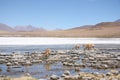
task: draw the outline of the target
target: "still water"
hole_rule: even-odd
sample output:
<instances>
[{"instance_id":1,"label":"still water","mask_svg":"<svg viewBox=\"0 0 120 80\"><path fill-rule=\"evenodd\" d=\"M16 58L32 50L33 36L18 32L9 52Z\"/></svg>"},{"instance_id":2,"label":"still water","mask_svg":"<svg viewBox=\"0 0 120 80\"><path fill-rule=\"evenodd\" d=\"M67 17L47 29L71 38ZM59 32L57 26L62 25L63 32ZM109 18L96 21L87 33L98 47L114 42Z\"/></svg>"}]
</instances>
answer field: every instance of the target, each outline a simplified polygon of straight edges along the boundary
<instances>
[{"instance_id":1,"label":"still water","mask_svg":"<svg viewBox=\"0 0 120 80\"><path fill-rule=\"evenodd\" d=\"M50 64L41 63L39 64L35 64L31 66L26 66L19 68L11 68L13 69L9 72L6 71L7 69L6 65L2 64L0 64L0 68L2 69L2 72L0 72L0 75L5 75L13 77L18 77L24 75L24 73L28 72L29 73L34 77L37 78L45 78L53 74L62 75L65 70L69 70L72 74L76 74L77 72L76 73L73 67L69 67L63 66L61 62L56 62L58 63ZM18 52L22 54L22 53L29 52L34 52L39 51L37 52L45 50L47 48L51 48L53 50L69 50L74 46L73 44L69 45L67 44L63 44L65 45L1 45L0 48L0 53L4 53L9 54L13 52ZM120 44L96 44L96 48L120 48ZM105 70L99 70L86 67L87 68L81 68L81 71L86 72L96 72L105 73L109 71L109 69ZM81 49L83 49L82 47L81 45Z\"/></svg>"}]
</instances>

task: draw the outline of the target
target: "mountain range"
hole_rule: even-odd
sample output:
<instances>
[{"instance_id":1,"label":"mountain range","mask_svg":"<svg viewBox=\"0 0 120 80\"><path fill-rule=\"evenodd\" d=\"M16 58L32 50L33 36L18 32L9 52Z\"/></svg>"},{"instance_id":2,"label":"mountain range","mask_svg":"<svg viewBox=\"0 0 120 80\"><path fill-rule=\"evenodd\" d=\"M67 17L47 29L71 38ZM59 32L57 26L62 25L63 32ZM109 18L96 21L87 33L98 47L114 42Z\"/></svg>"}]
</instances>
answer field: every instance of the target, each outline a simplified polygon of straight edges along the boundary
<instances>
[{"instance_id":1,"label":"mountain range","mask_svg":"<svg viewBox=\"0 0 120 80\"><path fill-rule=\"evenodd\" d=\"M13 31L15 30L11 27L5 24L1 23L0 24L0 31Z\"/></svg>"},{"instance_id":2,"label":"mountain range","mask_svg":"<svg viewBox=\"0 0 120 80\"><path fill-rule=\"evenodd\" d=\"M18 26L12 27L2 23L0 23L0 31L4 31L13 32L17 31L20 32L24 32L35 31L39 31L44 30L46 29L40 28L38 28L31 25L23 26Z\"/></svg>"},{"instance_id":3,"label":"mountain range","mask_svg":"<svg viewBox=\"0 0 120 80\"><path fill-rule=\"evenodd\" d=\"M103 22L93 25L86 25L78 27L74 27L69 29L63 30L61 29L49 31L44 29L45 28L38 28L31 25L23 26L21 26L11 27L5 24L1 23L0 24L0 36L15 36L30 37L96 37L109 38L107 37L114 38L120 38L120 19L117 20L113 22Z\"/></svg>"},{"instance_id":4,"label":"mountain range","mask_svg":"<svg viewBox=\"0 0 120 80\"><path fill-rule=\"evenodd\" d=\"M42 28L38 28L31 25L26 25L28 26L18 26L14 27L14 30L17 31L28 31L26 32L33 31L37 31L40 30L38 31L42 30L46 30Z\"/></svg>"}]
</instances>

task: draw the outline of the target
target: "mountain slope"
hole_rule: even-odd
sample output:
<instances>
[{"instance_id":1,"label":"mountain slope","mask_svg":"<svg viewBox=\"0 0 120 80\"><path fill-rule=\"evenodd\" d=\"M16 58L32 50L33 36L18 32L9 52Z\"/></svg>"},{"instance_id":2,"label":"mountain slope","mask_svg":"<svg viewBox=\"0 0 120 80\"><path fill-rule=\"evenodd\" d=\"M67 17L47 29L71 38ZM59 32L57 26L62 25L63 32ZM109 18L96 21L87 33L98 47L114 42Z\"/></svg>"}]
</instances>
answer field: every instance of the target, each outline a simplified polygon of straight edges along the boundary
<instances>
[{"instance_id":1,"label":"mountain slope","mask_svg":"<svg viewBox=\"0 0 120 80\"><path fill-rule=\"evenodd\" d=\"M14 29L7 25L2 23L0 23L0 31L14 31Z\"/></svg>"},{"instance_id":2,"label":"mountain slope","mask_svg":"<svg viewBox=\"0 0 120 80\"><path fill-rule=\"evenodd\" d=\"M97 27L103 26L101 27L108 27L106 26L111 27L116 26L120 26L120 22L102 22L95 25Z\"/></svg>"},{"instance_id":3,"label":"mountain slope","mask_svg":"<svg viewBox=\"0 0 120 80\"><path fill-rule=\"evenodd\" d=\"M10 33L12 32L1 32L0 30L0 36L13 36L11 37L15 36L28 37L77 37L86 38L90 37L91 39L91 37L110 38L120 38L120 22L116 22L117 21L113 22L102 22L95 25L89 25L80 27L76 27L71 29L63 30L54 30L50 31L42 30L38 28L36 28L30 25L26 27L27 26L23 27L19 27L21 28L17 30L19 31L14 32Z\"/></svg>"},{"instance_id":4,"label":"mountain slope","mask_svg":"<svg viewBox=\"0 0 120 80\"><path fill-rule=\"evenodd\" d=\"M70 29L70 30L77 29L89 28L95 26L93 25L83 25L85 26L75 27Z\"/></svg>"},{"instance_id":5,"label":"mountain slope","mask_svg":"<svg viewBox=\"0 0 120 80\"><path fill-rule=\"evenodd\" d=\"M114 22L120 22L120 19L119 19Z\"/></svg>"},{"instance_id":6,"label":"mountain slope","mask_svg":"<svg viewBox=\"0 0 120 80\"><path fill-rule=\"evenodd\" d=\"M42 30L46 30L42 28L37 28L31 25L27 25L29 26L16 26L14 29L17 31L28 31L26 32L33 31L37 31L40 30L38 31Z\"/></svg>"}]
</instances>

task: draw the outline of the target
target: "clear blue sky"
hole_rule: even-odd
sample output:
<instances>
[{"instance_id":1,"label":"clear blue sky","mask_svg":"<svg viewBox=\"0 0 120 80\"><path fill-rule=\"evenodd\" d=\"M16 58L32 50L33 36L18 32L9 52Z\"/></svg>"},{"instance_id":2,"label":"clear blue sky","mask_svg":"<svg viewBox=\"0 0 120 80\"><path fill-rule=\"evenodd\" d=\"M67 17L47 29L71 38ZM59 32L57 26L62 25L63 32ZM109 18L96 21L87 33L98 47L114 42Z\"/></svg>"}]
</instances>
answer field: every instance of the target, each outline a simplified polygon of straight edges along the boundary
<instances>
[{"instance_id":1,"label":"clear blue sky","mask_svg":"<svg viewBox=\"0 0 120 80\"><path fill-rule=\"evenodd\" d=\"M120 19L120 0L0 0L0 23L3 23L15 27L13 26L20 25L28 25L30 24L37 27L42 27L46 29L54 29L59 28L66 29L74 27L76 27L84 25L89 25L95 24L100 22L113 21L119 19Z\"/></svg>"}]
</instances>

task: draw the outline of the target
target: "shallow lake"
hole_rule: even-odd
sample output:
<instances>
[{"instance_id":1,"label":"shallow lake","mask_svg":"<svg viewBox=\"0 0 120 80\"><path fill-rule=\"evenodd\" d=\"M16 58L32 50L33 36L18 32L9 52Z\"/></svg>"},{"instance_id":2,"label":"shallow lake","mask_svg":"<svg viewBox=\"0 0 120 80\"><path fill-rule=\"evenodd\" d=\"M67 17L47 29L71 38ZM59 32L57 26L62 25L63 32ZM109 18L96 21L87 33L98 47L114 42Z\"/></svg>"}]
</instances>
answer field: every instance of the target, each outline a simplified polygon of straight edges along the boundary
<instances>
[{"instance_id":1,"label":"shallow lake","mask_svg":"<svg viewBox=\"0 0 120 80\"><path fill-rule=\"evenodd\" d=\"M42 63L38 64L35 64L31 66L28 66L24 67L26 66L19 68L12 68L10 72L5 71L7 70L7 69L6 65L2 64L0 64L0 69L1 67L3 71L1 72L0 73L1 75L5 75L13 77L18 77L22 75L27 72L31 74L33 77L38 78L46 78L46 77L51 75L54 74L60 75L64 73L63 72L66 70L69 70L72 74L76 74L77 72L76 73L73 67L69 67L63 66L61 62L56 62L58 63L50 64L46 64ZM29 52L43 51L44 50L47 48L51 48L53 50L70 50L73 46L74 48L74 44L65 44L61 45L1 45L0 48L0 53L5 53L9 54L13 52L18 52L22 54L22 53ZM95 47L98 48L120 48L120 44L96 44ZM109 69L103 70L99 70L86 67L87 68L81 68L80 70L84 72L96 72L105 73L109 71ZM82 45L82 43L80 48L83 49ZM119 50L118 52L120 52Z\"/></svg>"}]
</instances>

